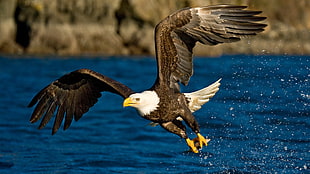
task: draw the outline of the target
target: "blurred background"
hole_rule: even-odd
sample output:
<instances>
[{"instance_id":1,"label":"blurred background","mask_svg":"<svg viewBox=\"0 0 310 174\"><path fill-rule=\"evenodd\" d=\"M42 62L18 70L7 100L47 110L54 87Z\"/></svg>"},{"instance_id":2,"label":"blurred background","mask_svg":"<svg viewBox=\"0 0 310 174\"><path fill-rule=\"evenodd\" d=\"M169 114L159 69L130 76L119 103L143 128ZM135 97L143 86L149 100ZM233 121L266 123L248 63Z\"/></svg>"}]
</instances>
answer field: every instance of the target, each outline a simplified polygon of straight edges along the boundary
<instances>
[{"instance_id":1,"label":"blurred background","mask_svg":"<svg viewBox=\"0 0 310 174\"><path fill-rule=\"evenodd\" d=\"M205 6L213 4L233 4L249 6L249 9L263 11L262 15L267 17L266 23L268 24L266 31L256 37L231 44L226 44L213 47L211 51L205 47L197 46L195 52L196 55L205 56L219 56L223 54L291 54L305 55L310 53L310 9L310 0L271 0L168 0L76 0L56 0L52 1L48 0L0 0L0 54L60 55L154 55L154 49L153 34L154 26L162 19L173 12L181 8L188 6Z\"/></svg>"}]
</instances>

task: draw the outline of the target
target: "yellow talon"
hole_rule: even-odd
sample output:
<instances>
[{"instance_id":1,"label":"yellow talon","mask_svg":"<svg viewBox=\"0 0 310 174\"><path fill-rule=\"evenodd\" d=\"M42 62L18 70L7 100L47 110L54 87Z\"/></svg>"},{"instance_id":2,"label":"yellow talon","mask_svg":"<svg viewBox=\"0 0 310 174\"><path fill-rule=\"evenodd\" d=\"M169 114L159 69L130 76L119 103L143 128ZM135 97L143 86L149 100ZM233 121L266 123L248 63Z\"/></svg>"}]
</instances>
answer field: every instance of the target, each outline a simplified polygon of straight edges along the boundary
<instances>
[{"instance_id":1,"label":"yellow talon","mask_svg":"<svg viewBox=\"0 0 310 174\"><path fill-rule=\"evenodd\" d=\"M198 148L203 148L201 147L209 145L207 144L210 140L211 139L207 139L199 133L198 133L196 138L193 139L195 145L196 143L199 144L195 146L197 147L198 145Z\"/></svg>"},{"instance_id":2,"label":"yellow talon","mask_svg":"<svg viewBox=\"0 0 310 174\"><path fill-rule=\"evenodd\" d=\"M198 153L198 149L196 147L194 143L194 141L193 141L188 138L186 138L186 142L187 144L194 153Z\"/></svg>"}]
</instances>

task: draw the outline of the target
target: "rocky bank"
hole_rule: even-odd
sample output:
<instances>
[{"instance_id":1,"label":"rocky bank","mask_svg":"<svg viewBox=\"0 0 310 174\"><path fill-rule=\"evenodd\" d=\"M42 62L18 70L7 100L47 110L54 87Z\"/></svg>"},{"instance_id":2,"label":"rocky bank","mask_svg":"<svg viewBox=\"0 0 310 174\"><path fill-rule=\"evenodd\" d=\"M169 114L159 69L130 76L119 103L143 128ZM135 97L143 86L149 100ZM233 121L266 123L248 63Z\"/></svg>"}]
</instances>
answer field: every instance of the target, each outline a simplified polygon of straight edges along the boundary
<instances>
[{"instance_id":1,"label":"rocky bank","mask_svg":"<svg viewBox=\"0 0 310 174\"><path fill-rule=\"evenodd\" d=\"M154 55L153 31L156 24L162 19L171 13L181 8L188 6L204 6L214 4L230 4L245 5L252 9L263 11L262 15L268 18L265 22L269 25L264 32L255 37L246 39L240 42L220 45L213 47L198 45L195 49L195 54L203 56L218 56L224 54L310 54L310 9L310 1L306 0L271 0L262 0L258 1L252 0L65 0L0 0L0 53L5 54L25 54L48 55L54 54L65 55L150 55Z\"/></svg>"}]
</instances>

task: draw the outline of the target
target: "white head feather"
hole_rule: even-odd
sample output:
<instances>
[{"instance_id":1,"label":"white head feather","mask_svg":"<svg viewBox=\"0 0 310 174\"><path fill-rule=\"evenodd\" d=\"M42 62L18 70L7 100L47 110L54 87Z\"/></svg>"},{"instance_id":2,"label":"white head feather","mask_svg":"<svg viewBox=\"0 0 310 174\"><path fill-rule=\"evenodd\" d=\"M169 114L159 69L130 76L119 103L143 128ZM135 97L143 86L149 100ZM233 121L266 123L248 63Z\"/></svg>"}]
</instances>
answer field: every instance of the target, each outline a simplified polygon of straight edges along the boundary
<instances>
[{"instance_id":1,"label":"white head feather","mask_svg":"<svg viewBox=\"0 0 310 174\"><path fill-rule=\"evenodd\" d=\"M141 116L147 115L154 111L158 108L160 99L155 91L145 91L141 93L135 93L130 95L124 102L124 106L130 106L136 108ZM126 101L130 101L130 102L125 105ZM127 100L128 99L130 100Z\"/></svg>"}]
</instances>

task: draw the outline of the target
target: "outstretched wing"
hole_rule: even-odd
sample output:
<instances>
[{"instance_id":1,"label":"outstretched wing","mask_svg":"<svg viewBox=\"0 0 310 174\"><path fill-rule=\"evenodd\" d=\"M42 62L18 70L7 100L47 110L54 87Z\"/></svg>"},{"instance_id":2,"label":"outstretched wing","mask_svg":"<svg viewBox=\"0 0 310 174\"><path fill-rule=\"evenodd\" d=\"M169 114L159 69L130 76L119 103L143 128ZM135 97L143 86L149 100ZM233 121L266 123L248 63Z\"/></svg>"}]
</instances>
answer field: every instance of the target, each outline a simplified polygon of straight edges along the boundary
<instances>
[{"instance_id":1,"label":"outstretched wing","mask_svg":"<svg viewBox=\"0 0 310 174\"><path fill-rule=\"evenodd\" d=\"M97 102L99 97L101 97L101 92L106 91L114 93L126 98L134 92L128 87L119 82L91 70L87 69L79 69L63 76L57 80L53 82L43 89L35 96L29 104L28 107L31 107L38 103L35 108L33 112L31 117L30 122L33 123L37 121L43 116L43 118L39 126L39 129L43 128L50 120L54 114L57 108L56 116L52 130L52 134L56 133L65 117L64 129L68 129L74 117L76 121L80 119L84 113L85 113Z\"/></svg>"},{"instance_id":2,"label":"outstretched wing","mask_svg":"<svg viewBox=\"0 0 310 174\"><path fill-rule=\"evenodd\" d=\"M158 84L162 85L169 84L169 87L178 90L179 86L177 82L181 82L183 85L187 85L193 73L192 56L193 49L197 41L203 44L214 45L221 43L225 43L239 41L242 37L251 36L263 31L267 24L256 23L265 19L265 17L255 16L261 13L261 11L256 11L244 10L247 6L221 5L216 5L212 6L193 8L186 8L178 11L167 17L156 26L155 33L156 54L158 70L158 76L155 85Z\"/></svg>"}]
</instances>

